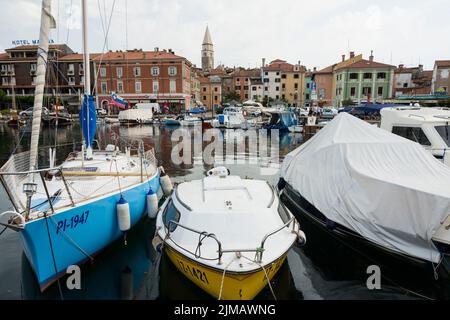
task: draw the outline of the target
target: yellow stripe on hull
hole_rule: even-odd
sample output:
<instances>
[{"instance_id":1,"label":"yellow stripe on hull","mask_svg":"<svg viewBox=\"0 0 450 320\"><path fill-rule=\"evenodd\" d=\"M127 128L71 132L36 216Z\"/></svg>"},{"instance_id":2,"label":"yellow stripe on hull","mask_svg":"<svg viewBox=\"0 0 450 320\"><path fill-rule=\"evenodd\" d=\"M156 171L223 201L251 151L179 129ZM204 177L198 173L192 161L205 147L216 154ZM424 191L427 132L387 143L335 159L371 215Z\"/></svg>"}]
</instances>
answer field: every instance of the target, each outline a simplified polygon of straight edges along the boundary
<instances>
[{"instance_id":1,"label":"yellow stripe on hull","mask_svg":"<svg viewBox=\"0 0 450 320\"><path fill-rule=\"evenodd\" d=\"M223 271L213 269L187 258L166 245L165 249L169 258L179 271L199 287L217 299L219 298L220 291L223 274ZM240 275L238 274L225 274L224 282L222 292L221 299L226 300L250 300L256 297L259 293L267 284L267 279L263 270L259 269L254 272ZM269 281L273 278L285 261L287 255L284 255L271 264L265 267Z\"/></svg>"}]
</instances>

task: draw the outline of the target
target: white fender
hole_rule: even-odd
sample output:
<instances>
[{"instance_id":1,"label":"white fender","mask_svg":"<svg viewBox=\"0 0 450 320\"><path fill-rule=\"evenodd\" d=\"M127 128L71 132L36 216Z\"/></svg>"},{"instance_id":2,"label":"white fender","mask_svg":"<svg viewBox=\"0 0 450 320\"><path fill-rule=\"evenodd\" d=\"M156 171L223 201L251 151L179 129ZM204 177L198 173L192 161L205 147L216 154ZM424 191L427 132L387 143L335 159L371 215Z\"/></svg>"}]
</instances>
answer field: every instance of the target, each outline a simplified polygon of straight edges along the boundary
<instances>
[{"instance_id":1,"label":"white fender","mask_svg":"<svg viewBox=\"0 0 450 320\"><path fill-rule=\"evenodd\" d=\"M301 230L298 230L297 233L297 241L300 246L304 246L306 243L306 237L305 233Z\"/></svg>"},{"instance_id":2,"label":"white fender","mask_svg":"<svg viewBox=\"0 0 450 320\"><path fill-rule=\"evenodd\" d=\"M229 169L223 166L219 167L217 167L210 170L207 173L208 176L214 176L225 177L230 175L230 173Z\"/></svg>"},{"instance_id":3,"label":"white fender","mask_svg":"<svg viewBox=\"0 0 450 320\"><path fill-rule=\"evenodd\" d=\"M119 201L118 201L116 205L118 222L118 226L120 230L120 231L125 232L131 229L131 221L129 204L122 196Z\"/></svg>"},{"instance_id":4,"label":"white fender","mask_svg":"<svg viewBox=\"0 0 450 320\"><path fill-rule=\"evenodd\" d=\"M148 192L146 197L147 205L147 213L148 217L152 219L156 218L158 211L158 198L156 192L155 192L150 188Z\"/></svg>"},{"instance_id":5,"label":"white fender","mask_svg":"<svg viewBox=\"0 0 450 320\"><path fill-rule=\"evenodd\" d=\"M162 170L160 177L160 184L163 192L165 196L169 196L171 193L173 189L173 186L169 176L163 171Z\"/></svg>"}]
</instances>

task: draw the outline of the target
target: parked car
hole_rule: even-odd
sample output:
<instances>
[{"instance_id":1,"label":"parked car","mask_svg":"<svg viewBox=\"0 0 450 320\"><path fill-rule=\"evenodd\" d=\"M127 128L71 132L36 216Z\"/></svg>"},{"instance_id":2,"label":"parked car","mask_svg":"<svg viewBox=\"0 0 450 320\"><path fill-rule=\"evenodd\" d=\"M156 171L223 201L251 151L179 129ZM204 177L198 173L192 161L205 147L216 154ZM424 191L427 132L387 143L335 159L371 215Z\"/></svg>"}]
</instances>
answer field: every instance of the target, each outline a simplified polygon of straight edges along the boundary
<instances>
[{"instance_id":1,"label":"parked car","mask_svg":"<svg viewBox=\"0 0 450 320\"><path fill-rule=\"evenodd\" d=\"M338 110L334 108L328 108L326 107L322 109L322 117L325 118L333 118L338 114Z\"/></svg>"},{"instance_id":2,"label":"parked car","mask_svg":"<svg viewBox=\"0 0 450 320\"><path fill-rule=\"evenodd\" d=\"M107 115L107 111L104 109L97 109L97 115Z\"/></svg>"},{"instance_id":3,"label":"parked car","mask_svg":"<svg viewBox=\"0 0 450 320\"><path fill-rule=\"evenodd\" d=\"M31 107L25 110L20 112L19 115L22 118L31 118L33 114L33 107ZM45 107L42 108L42 113L44 114L48 114L49 112L49 110Z\"/></svg>"}]
</instances>

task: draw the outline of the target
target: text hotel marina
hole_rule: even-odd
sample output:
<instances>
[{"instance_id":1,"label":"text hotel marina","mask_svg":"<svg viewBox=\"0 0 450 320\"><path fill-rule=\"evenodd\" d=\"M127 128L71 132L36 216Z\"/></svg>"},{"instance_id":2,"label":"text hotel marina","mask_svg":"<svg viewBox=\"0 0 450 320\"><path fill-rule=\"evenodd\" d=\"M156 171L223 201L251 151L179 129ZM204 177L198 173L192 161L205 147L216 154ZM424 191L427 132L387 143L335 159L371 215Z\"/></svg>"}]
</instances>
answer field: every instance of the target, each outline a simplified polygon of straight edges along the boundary
<instances>
[{"instance_id":1,"label":"text hotel marina","mask_svg":"<svg viewBox=\"0 0 450 320\"><path fill-rule=\"evenodd\" d=\"M349 42L347 50L333 50L333 40L318 47L312 43L298 50L293 39L289 50L282 46L271 48L267 38L254 58L251 38L246 49L241 39L230 44L231 25L225 34L218 17L189 25L189 45L198 48L191 54L184 40L171 37L184 21L157 27L167 37L162 41L151 24L138 32L155 34L151 41L145 36L135 48L136 24L149 7L144 3L140 9L126 1L34 0L35 19L1 35L0 68L0 300L232 300L258 300L258 308L249 309L250 303L224 309L178 305L169 312L172 316L252 314L279 315L280 309L274 300L449 300L450 294L450 52L436 43L435 56L408 64L395 57L387 37L385 47L371 43L377 50L367 49L367 41ZM63 21L70 16L81 28L68 28ZM237 58L253 63L223 63ZM157 43L172 44L166 49Z\"/></svg>"}]
</instances>

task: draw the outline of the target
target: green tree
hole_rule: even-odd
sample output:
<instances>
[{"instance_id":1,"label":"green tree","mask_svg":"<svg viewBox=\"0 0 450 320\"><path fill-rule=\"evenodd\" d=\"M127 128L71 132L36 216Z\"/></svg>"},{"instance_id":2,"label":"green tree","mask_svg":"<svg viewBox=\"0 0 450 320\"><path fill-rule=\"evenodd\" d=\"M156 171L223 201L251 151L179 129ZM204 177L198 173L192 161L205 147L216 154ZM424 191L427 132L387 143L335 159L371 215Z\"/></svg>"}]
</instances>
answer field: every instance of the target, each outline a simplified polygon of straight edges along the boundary
<instances>
[{"instance_id":1,"label":"green tree","mask_svg":"<svg viewBox=\"0 0 450 320\"><path fill-rule=\"evenodd\" d=\"M240 95L233 91L234 92L230 92L224 96L222 100L222 104L230 102L234 100L234 101L238 101L241 102L240 97Z\"/></svg>"},{"instance_id":2,"label":"green tree","mask_svg":"<svg viewBox=\"0 0 450 320\"><path fill-rule=\"evenodd\" d=\"M268 107L270 103L274 101L274 99L270 97L266 96L265 95L262 103L262 104L267 107Z\"/></svg>"},{"instance_id":3,"label":"green tree","mask_svg":"<svg viewBox=\"0 0 450 320\"><path fill-rule=\"evenodd\" d=\"M343 107L352 106L354 105L354 103L352 99L346 99L342 101L342 105Z\"/></svg>"}]
</instances>

